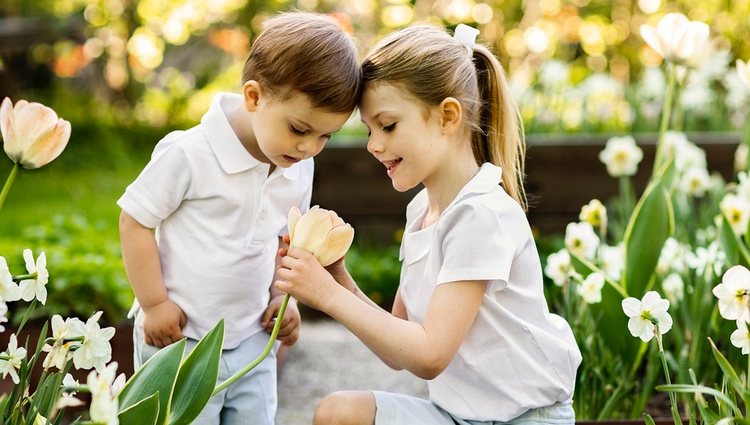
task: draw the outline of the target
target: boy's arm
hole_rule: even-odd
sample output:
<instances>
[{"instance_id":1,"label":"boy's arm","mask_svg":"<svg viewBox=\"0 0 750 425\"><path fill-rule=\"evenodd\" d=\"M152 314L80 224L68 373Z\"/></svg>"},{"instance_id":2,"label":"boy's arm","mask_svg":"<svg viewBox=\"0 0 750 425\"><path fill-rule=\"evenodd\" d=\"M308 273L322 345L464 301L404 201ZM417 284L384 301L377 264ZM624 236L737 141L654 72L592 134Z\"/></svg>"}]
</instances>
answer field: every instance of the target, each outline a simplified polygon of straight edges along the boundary
<instances>
[{"instance_id":1,"label":"boy's arm","mask_svg":"<svg viewBox=\"0 0 750 425\"><path fill-rule=\"evenodd\" d=\"M120 216L119 225L123 260L126 272L136 297L145 314L144 321L144 328L145 342L150 345L162 347L177 341L182 338L182 328L186 322L186 317L180 308L169 300L163 281L159 253L153 231L142 225L127 213L123 211Z\"/></svg>"}]
</instances>

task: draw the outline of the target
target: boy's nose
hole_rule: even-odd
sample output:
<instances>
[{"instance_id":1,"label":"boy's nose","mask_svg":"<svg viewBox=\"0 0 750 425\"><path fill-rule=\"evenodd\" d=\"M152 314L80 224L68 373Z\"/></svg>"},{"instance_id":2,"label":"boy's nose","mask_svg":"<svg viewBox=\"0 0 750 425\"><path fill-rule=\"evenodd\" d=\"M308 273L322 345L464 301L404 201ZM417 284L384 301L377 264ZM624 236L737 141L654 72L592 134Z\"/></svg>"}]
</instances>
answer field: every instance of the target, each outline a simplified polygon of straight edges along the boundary
<instances>
[{"instance_id":1,"label":"boy's nose","mask_svg":"<svg viewBox=\"0 0 750 425\"><path fill-rule=\"evenodd\" d=\"M308 156L312 154L315 150L316 144L314 138L310 137L303 137L298 143L296 148L300 152Z\"/></svg>"}]
</instances>

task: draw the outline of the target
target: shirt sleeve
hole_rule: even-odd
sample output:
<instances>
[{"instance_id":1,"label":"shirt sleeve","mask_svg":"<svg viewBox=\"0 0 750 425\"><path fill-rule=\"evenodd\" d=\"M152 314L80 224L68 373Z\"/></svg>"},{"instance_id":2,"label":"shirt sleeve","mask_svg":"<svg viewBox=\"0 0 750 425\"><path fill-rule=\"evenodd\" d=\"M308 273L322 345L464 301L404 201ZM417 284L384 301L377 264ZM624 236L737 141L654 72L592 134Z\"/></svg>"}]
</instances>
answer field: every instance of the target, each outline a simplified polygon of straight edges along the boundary
<instances>
[{"instance_id":1,"label":"shirt sleeve","mask_svg":"<svg viewBox=\"0 0 750 425\"><path fill-rule=\"evenodd\" d=\"M512 240L503 229L500 213L479 205L466 204L456 206L438 230L443 234L441 238L441 263L436 284L470 280L483 280L492 281L490 289L495 291L504 289L507 285L516 248Z\"/></svg>"},{"instance_id":2,"label":"shirt sleeve","mask_svg":"<svg viewBox=\"0 0 750 425\"><path fill-rule=\"evenodd\" d=\"M155 228L166 218L177 209L185 198L191 179L190 167L184 151L172 143L165 145L161 142L157 146L151 160L133 183L128 186L125 192L117 202L120 207L142 225L148 228Z\"/></svg>"}]
</instances>

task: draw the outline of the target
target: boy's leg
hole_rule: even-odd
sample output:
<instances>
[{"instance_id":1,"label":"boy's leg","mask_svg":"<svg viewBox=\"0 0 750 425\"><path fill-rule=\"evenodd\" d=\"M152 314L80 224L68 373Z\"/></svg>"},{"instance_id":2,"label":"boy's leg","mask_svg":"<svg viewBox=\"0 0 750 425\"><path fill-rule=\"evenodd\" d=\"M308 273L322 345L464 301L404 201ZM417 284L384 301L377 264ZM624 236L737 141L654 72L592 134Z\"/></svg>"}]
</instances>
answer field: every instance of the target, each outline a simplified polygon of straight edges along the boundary
<instances>
[{"instance_id":1,"label":"boy's leg","mask_svg":"<svg viewBox=\"0 0 750 425\"><path fill-rule=\"evenodd\" d=\"M133 328L134 359L134 369L138 370L145 362L159 351L159 348L146 344L144 340L143 327L136 323Z\"/></svg>"},{"instance_id":2,"label":"boy's leg","mask_svg":"<svg viewBox=\"0 0 750 425\"><path fill-rule=\"evenodd\" d=\"M221 416L221 425L274 425L275 416L277 408L277 375L275 350L272 350L266 358L253 369L226 389L226 396ZM242 369L262 353L269 340L269 333L259 332L242 342L237 348L230 350L224 350L222 361L228 368L227 377L222 377L222 381Z\"/></svg>"}]
</instances>

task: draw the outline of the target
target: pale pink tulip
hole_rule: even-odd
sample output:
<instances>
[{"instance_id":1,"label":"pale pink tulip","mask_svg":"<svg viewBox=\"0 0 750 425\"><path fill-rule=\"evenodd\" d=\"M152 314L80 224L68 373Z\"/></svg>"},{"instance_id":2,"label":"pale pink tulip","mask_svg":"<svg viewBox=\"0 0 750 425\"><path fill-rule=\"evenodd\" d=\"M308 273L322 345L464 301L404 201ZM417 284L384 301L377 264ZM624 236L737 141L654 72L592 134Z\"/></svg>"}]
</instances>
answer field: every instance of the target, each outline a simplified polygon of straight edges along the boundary
<instances>
[{"instance_id":1,"label":"pale pink tulip","mask_svg":"<svg viewBox=\"0 0 750 425\"><path fill-rule=\"evenodd\" d=\"M344 256L352 243L354 234L354 229L346 223L333 211L322 209L316 205L303 215L297 207L293 205L288 214L288 227L290 238L290 246L304 249L313 254L323 266L327 266Z\"/></svg>"},{"instance_id":2,"label":"pale pink tulip","mask_svg":"<svg viewBox=\"0 0 750 425\"><path fill-rule=\"evenodd\" d=\"M7 96L0 107L0 130L3 140L4 150L11 160L28 169L34 169L44 166L59 156L67 145L71 132L71 126L69 122L58 117L57 113L50 108L39 103L19 99L14 106Z\"/></svg>"},{"instance_id":3,"label":"pale pink tulip","mask_svg":"<svg viewBox=\"0 0 750 425\"><path fill-rule=\"evenodd\" d=\"M678 13L670 13L662 17L655 28L648 25L641 25L640 34L646 43L667 61L692 67L698 67L706 61L711 50L709 26L703 22L689 20L685 15Z\"/></svg>"}]
</instances>

